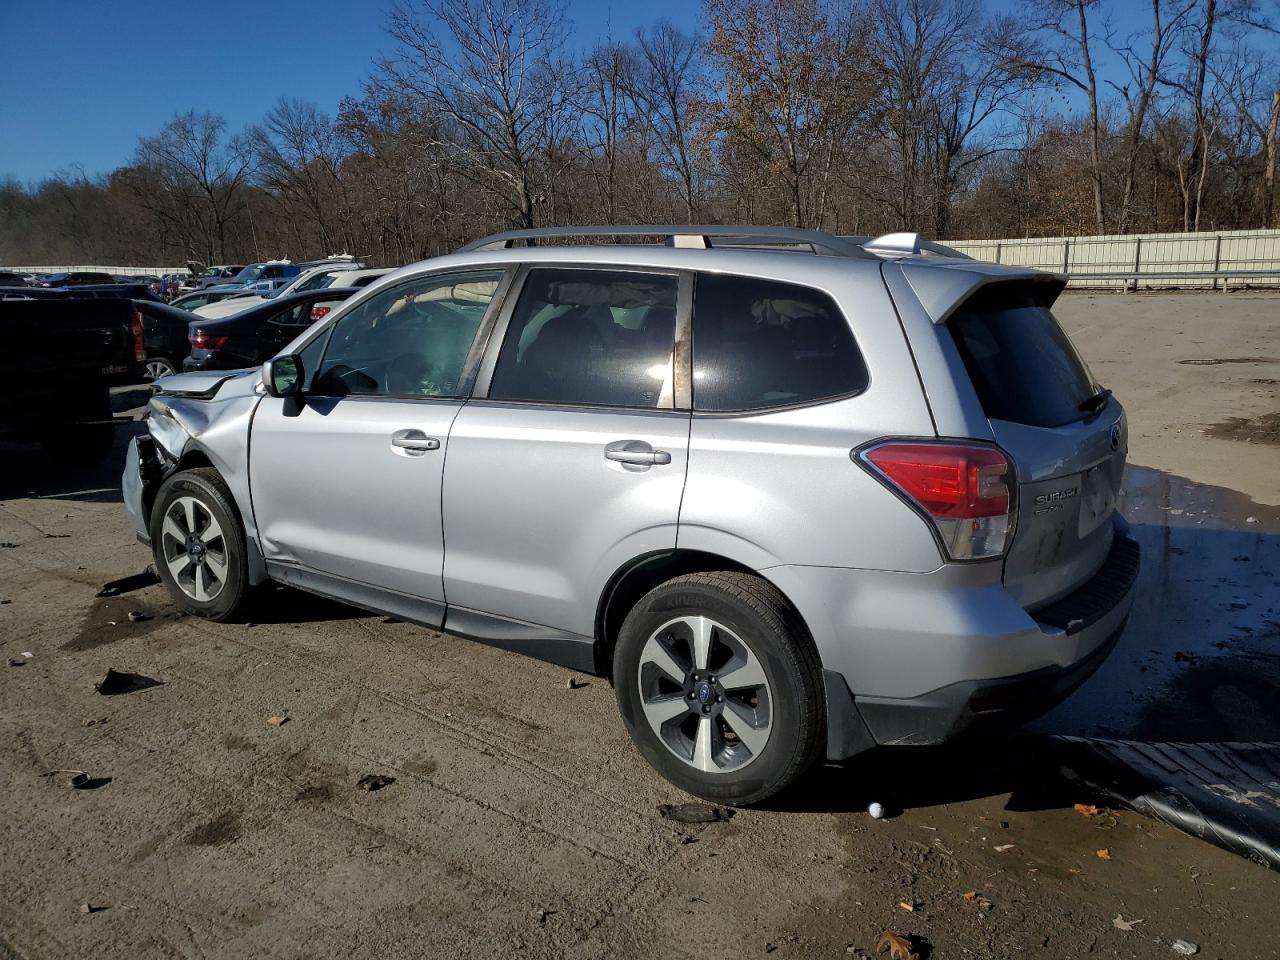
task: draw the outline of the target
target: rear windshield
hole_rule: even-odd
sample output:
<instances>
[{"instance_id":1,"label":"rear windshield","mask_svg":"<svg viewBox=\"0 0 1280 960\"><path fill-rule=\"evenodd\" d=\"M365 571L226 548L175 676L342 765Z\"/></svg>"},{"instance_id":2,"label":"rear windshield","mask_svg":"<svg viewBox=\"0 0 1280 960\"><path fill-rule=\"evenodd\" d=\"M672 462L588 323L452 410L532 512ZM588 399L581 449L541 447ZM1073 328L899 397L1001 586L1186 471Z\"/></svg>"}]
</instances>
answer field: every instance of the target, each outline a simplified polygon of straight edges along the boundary
<instances>
[{"instance_id":1,"label":"rear windshield","mask_svg":"<svg viewBox=\"0 0 1280 960\"><path fill-rule=\"evenodd\" d=\"M1029 292L983 291L970 300L947 322L987 417L1040 427L1056 427L1084 418L1079 405L1097 393L1091 374L1049 309L1036 303Z\"/></svg>"}]
</instances>

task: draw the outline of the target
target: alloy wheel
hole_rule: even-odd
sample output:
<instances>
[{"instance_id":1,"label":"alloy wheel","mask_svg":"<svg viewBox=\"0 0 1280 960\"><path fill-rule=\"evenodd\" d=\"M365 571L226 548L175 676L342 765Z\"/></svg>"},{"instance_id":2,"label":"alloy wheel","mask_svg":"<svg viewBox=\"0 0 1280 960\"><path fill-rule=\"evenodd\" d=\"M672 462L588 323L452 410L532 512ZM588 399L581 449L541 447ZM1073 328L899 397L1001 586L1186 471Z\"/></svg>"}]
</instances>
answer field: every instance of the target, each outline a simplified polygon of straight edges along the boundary
<instances>
[{"instance_id":1,"label":"alloy wheel","mask_svg":"<svg viewBox=\"0 0 1280 960\"><path fill-rule=\"evenodd\" d=\"M146 361L144 369L144 373L145 379L149 382L153 382L163 377L176 373L176 370L169 361L161 358L153 358Z\"/></svg>"},{"instance_id":2,"label":"alloy wheel","mask_svg":"<svg viewBox=\"0 0 1280 960\"><path fill-rule=\"evenodd\" d=\"M229 573L227 543L220 525L210 509L198 499L188 496L175 498L168 508L161 526L162 554L166 565L177 586L190 598L202 603L210 602L220 594L226 583Z\"/></svg>"},{"instance_id":3,"label":"alloy wheel","mask_svg":"<svg viewBox=\"0 0 1280 960\"><path fill-rule=\"evenodd\" d=\"M737 634L708 616L685 616L663 624L648 638L640 655L638 678L642 709L652 730L674 755L701 772L716 774L741 769L759 756L767 744L772 728L772 698L768 680L758 657Z\"/></svg>"}]
</instances>

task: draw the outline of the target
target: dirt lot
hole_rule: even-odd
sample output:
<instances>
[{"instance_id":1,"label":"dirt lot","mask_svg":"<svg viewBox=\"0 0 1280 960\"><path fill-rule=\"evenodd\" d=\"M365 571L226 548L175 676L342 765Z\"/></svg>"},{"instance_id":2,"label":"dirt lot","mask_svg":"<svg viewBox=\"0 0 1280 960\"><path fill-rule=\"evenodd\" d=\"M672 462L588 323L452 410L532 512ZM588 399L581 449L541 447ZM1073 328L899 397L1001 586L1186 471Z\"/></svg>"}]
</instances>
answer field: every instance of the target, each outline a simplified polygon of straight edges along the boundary
<instances>
[{"instance_id":1,"label":"dirt lot","mask_svg":"<svg viewBox=\"0 0 1280 960\"><path fill-rule=\"evenodd\" d=\"M912 936L919 957L1172 957L1175 938L1199 944L1201 957L1275 959L1280 875L1133 813L1087 817L1071 808L1086 797L1061 785L1041 739L887 751L819 770L771 809L738 811L729 821L685 826L660 817L657 804L687 800L653 774L626 740L606 681L568 690L565 670L279 589L264 597L252 624L216 625L179 617L158 586L97 600L102 583L142 572L150 557L131 537L118 495L120 444L113 462L89 473L58 475L30 450L0 446L0 654L24 664L0 669L0 957L643 957L868 956L886 928ZM1202 433L1211 424L1277 413L1280 298L1238 295L1068 297L1060 313L1101 380L1129 405L1132 463L1124 505L1145 548L1141 598L1121 645L1097 677L1034 730L1149 740L1280 740L1280 508L1280 447ZM157 685L106 698L93 692L109 666L157 680ZM87 770L95 789L70 790L62 770ZM396 777L376 793L355 788L368 772ZM864 812L869 801L883 802L890 815L877 822Z\"/></svg>"}]
</instances>

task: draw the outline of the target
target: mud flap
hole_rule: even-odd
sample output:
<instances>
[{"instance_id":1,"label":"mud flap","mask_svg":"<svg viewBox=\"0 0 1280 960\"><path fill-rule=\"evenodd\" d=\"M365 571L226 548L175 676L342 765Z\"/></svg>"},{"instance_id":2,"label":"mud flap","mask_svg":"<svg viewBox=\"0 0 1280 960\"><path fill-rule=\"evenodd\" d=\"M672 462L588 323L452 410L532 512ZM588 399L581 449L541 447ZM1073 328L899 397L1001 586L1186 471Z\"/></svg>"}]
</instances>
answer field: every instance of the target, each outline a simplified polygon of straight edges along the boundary
<instances>
[{"instance_id":1,"label":"mud flap","mask_svg":"<svg viewBox=\"0 0 1280 960\"><path fill-rule=\"evenodd\" d=\"M1280 870L1280 743L1154 743L1056 736L1051 738L1059 765L1067 779L1085 785L1116 803L1168 824L1274 870Z\"/></svg>"}]
</instances>

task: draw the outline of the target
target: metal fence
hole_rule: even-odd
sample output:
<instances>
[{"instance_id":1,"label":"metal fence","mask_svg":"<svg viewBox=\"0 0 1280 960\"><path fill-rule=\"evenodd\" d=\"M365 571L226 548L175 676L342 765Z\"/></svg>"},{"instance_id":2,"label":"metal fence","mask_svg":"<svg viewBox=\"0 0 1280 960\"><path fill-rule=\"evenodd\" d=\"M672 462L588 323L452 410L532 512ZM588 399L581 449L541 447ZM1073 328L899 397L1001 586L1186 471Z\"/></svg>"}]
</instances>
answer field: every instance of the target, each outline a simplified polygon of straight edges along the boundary
<instances>
[{"instance_id":1,"label":"metal fence","mask_svg":"<svg viewBox=\"0 0 1280 960\"><path fill-rule=\"evenodd\" d=\"M1007 264L1033 267L1069 275L1072 287L1132 289L1189 288L1224 289L1228 286L1280 286L1280 230L1239 231L957 241L946 241L949 246L978 259Z\"/></svg>"},{"instance_id":2,"label":"metal fence","mask_svg":"<svg viewBox=\"0 0 1280 960\"><path fill-rule=\"evenodd\" d=\"M948 241L947 245L980 260L1030 267L1068 274L1073 288L1154 289L1191 288L1225 289L1229 286L1280 286L1280 230L1243 230L1214 232ZM93 271L124 275L185 273L185 267L144 267L85 265L2 267L17 272L46 272Z\"/></svg>"},{"instance_id":3,"label":"metal fence","mask_svg":"<svg viewBox=\"0 0 1280 960\"><path fill-rule=\"evenodd\" d=\"M32 273L97 272L123 276L134 276L149 275L158 277L168 273L180 273L184 274L188 272L186 266L159 266L153 267L98 265L40 265L36 266L26 265L10 266L0 265L0 270L18 273Z\"/></svg>"}]
</instances>

